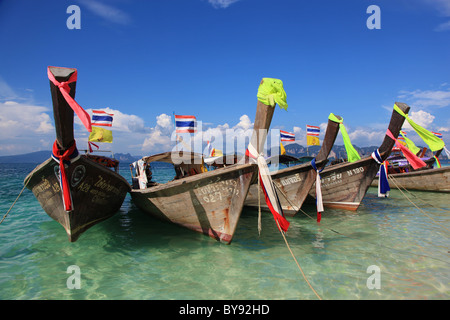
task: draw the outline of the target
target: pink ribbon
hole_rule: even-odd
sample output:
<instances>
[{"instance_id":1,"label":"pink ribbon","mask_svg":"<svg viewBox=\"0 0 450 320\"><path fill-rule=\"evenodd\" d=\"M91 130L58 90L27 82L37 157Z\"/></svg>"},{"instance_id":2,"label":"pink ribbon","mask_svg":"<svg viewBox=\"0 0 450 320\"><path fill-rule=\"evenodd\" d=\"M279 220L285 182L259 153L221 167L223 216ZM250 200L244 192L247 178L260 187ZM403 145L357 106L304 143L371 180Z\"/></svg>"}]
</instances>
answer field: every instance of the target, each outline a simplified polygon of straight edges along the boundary
<instances>
[{"instance_id":1,"label":"pink ribbon","mask_svg":"<svg viewBox=\"0 0 450 320\"><path fill-rule=\"evenodd\" d=\"M388 136L395 141L395 145L401 150L403 154L414 169L418 169L422 167L426 166L426 163L423 161L413 153L405 146L397 141L399 140L395 138L389 129L388 129L386 133L387 137Z\"/></svg>"},{"instance_id":2,"label":"pink ribbon","mask_svg":"<svg viewBox=\"0 0 450 320\"><path fill-rule=\"evenodd\" d=\"M96 147L98 150L99 148L99 146L94 143L93 143L89 141L88 140L89 152L92 153L93 151L93 150L91 146L92 145Z\"/></svg>"},{"instance_id":3,"label":"pink ribbon","mask_svg":"<svg viewBox=\"0 0 450 320\"><path fill-rule=\"evenodd\" d=\"M54 76L51 72L48 66L48 77L51 82L56 86L57 86L67 102L80 119L88 132L92 132L90 115L70 96L70 89L69 84L73 82L77 81L77 69L73 72L68 81L64 82L60 82L56 80Z\"/></svg>"}]
</instances>

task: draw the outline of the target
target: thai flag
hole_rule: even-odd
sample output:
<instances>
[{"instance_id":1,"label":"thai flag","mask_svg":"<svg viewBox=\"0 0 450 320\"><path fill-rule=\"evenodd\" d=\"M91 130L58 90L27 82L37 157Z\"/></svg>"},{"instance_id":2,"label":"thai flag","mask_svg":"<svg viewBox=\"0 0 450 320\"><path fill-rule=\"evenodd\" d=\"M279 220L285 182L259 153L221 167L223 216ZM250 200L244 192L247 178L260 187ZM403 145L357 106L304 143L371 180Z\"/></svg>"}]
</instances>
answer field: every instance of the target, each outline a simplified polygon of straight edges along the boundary
<instances>
[{"instance_id":1,"label":"thai flag","mask_svg":"<svg viewBox=\"0 0 450 320\"><path fill-rule=\"evenodd\" d=\"M106 126L111 127L112 125L113 118L114 114L111 114L101 110L93 110L92 113L93 113L92 118L92 122L91 120L92 125L97 126Z\"/></svg>"},{"instance_id":2,"label":"thai flag","mask_svg":"<svg viewBox=\"0 0 450 320\"><path fill-rule=\"evenodd\" d=\"M176 133L193 133L197 132L196 125L196 118L195 116L185 115L174 115L175 119Z\"/></svg>"},{"instance_id":3,"label":"thai flag","mask_svg":"<svg viewBox=\"0 0 450 320\"><path fill-rule=\"evenodd\" d=\"M443 139L443 135L440 133L432 132L435 136L441 139Z\"/></svg>"},{"instance_id":4,"label":"thai flag","mask_svg":"<svg viewBox=\"0 0 450 320\"><path fill-rule=\"evenodd\" d=\"M320 131L320 127L316 126L306 125L306 127L307 135L312 136L317 136L318 138Z\"/></svg>"},{"instance_id":5,"label":"thai flag","mask_svg":"<svg viewBox=\"0 0 450 320\"><path fill-rule=\"evenodd\" d=\"M280 130L280 135L281 141L286 141L291 142L295 141L295 134L293 133L288 132Z\"/></svg>"}]
</instances>

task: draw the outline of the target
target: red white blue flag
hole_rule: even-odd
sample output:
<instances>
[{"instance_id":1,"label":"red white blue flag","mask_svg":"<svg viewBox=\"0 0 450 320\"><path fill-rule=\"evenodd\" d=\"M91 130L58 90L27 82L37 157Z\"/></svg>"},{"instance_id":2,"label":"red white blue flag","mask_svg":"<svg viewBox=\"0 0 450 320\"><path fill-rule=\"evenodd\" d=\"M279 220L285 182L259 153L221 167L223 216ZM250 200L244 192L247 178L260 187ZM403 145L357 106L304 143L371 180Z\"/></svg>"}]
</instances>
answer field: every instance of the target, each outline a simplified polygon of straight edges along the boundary
<instances>
[{"instance_id":1,"label":"red white blue flag","mask_svg":"<svg viewBox=\"0 0 450 320\"><path fill-rule=\"evenodd\" d=\"M306 125L307 135L310 136L317 136L318 138L320 131L320 127L316 126Z\"/></svg>"},{"instance_id":2,"label":"red white blue flag","mask_svg":"<svg viewBox=\"0 0 450 320\"><path fill-rule=\"evenodd\" d=\"M197 132L196 118L195 116L185 115L174 115L175 119L175 120L176 133L193 133Z\"/></svg>"},{"instance_id":3,"label":"red white blue flag","mask_svg":"<svg viewBox=\"0 0 450 320\"><path fill-rule=\"evenodd\" d=\"M93 110L92 113L93 113L92 118L91 124L95 126L106 126L111 127L112 125L113 118L114 114L111 114L101 110Z\"/></svg>"},{"instance_id":4,"label":"red white blue flag","mask_svg":"<svg viewBox=\"0 0 450 320\"><path fill-rule=\"evenodd\" d=\"M432 132L435 136L441 139L443 139L443 135L440 133Z\"/></svg>"},{"instance_id":5,"label":"red white blue flag","mask_svg":"<svg viewBox=\"0 0 450 320\"><path fill-rule=\"evenodd\" d=\"M280 135L281 141L294 142L295 140L295 134L293 133L288 132L280 130Z\"/></svg>"}]
</instances>

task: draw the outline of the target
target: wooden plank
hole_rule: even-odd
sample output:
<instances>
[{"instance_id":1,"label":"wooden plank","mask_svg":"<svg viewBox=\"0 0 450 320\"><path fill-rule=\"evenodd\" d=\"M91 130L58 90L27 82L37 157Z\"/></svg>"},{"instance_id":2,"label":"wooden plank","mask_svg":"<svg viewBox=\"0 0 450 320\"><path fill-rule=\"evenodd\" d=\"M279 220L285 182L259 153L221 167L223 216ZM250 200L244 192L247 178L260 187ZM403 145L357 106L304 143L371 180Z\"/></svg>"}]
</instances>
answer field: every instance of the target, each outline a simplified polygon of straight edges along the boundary
<instances>
[{"instance_id":1,"label":"wooden plank","mask_svg":"<svg viewBox=\"0 0 450 320\"><path fill-rule=\"evenodd\" d=\"M277 194L284 214L288 216L292 216L296 215L302 206L310 190L312 185L315 181L317 174L310 162L296 165L276 171L271 174L272 179L276 186ZM328 120L327 128L322 146L316 158L316 167L320 170L326 165L328 156L333 146L339 130L339 124L333 121ZM262 189L258 188L257 184L253 184L250 188L245 204L246 206L256 208L260 207L267 212L269 209L264 200L264 195ZM339 120L342 117L337 116Z\"/></svg>"},{"instance_id":2,"label":"wooden plank","mask_svg":"<svg viewBox=\"0 0 450 320\"><path fill-rule=\"evenodd\" d=\"M61 150L66 150L72 145L74 141L73 128L74 112L61 93L59 88L50 81L50 86L53 105L53 110L56 135L56 140ZM62 82L68 81L70 77L76 70L72 68L66 68L50 67L49 69L57 81ZM76 87L76 81L69 84L70 90L71 88L69 95L73 98L75 97Z\"/></svg>"},{"instance_id":3,"label":"wooden plank","mask_svg":"<svg viewBox=\"0 0 450 320\"><path fill-rule=\"evenodd\" d=\"M340 208L348 210L357 210L361 202L377 173L380 165L370 156L351 163L347 162L337 164L326 167L320 175L321 179L321 186L323 205L327 207ZM397 111L393 110L388 128L394 137L397 137L405 120ZM380 155L384 161L390 153L395 141L386 135L379 149ZM396 102L396 104L406 115L409 111L409 106L404 103ZM315 182L309 193L310 197L315 199Z\"/></svg>"}]
</instances>

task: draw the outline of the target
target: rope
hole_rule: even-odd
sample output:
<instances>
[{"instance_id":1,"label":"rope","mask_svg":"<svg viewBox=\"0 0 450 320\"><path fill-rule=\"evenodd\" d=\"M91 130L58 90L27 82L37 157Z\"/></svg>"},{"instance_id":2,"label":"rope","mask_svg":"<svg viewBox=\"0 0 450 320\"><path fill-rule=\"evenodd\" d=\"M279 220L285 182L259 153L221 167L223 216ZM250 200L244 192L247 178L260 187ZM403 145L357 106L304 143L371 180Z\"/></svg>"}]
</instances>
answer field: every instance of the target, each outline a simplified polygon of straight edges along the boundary
<instances>
[{"instance_id":1,"label":"rope","mask_svg":"<svg viewBox=\"0 0 450 320\"><path fill-rule=\"evenodd\" d=\"M308 280L306 276L298 262L290 247L284 234L282 231L279 232L282 234L282 235L287 247L291 254L291 255L296 263L304 279L308 285L320 301L322 299L314 289ZM281 226L280 228L279 221L275 220L278 226L279 230L281 230Z\"/></svg>"},{"instance_id":2,"label":"rope","mask_svg":"<svg viewBox=\"0 0 450 320\"><path fill-rule=\"evenodd\" d=\"M311 285L306 276L292 251L286 238L277 219L275 219L277 225L280 232L291 255L294 260L304 279L308 285L320 301L322 299ZM259 222L260 224L261 213L261 209L259 193L259 187L258 188L258 195L259 215ZM274 182L273 184L277 190L280 190L276 185ZM259 181L259 173L258 175L258 183ZM258 225L258 228L260 228L260 225ZM259 186L259 182L258 185Z\"/></svg>"},{"instance_id":3,"label":"rope","mask_svg":"<svg viewBox=\"0 0 450 320\"><path fill-rule=\"evenodd\" d=\"M24 186L15 200L10 208L7 212L3 217L1 221L0 220L0 225L3 222L11 210L14 206L17 201L23 192L27 185L29 180L28 180L26 184L24 184Z\"/></svg>"},{"instance_id":4,"label":"rope","mask_svg":"<svg viewBox=\"0 0 450 320\"><path fill-rule=\"evenodd\" d=\"M418 200L419 200L423 203L436 209L443 211L450 211L450 209L437 207L430 203L425 201L424 200L420 198L409 190L404 187L401 184L400 186L401 188L413 197ZM396 178L393 177L395 176L388 176L393 180L394 184L396 180L398 182Z\"/></svg>"},{"instance_id":5,"label":"rope","mask_svg":"<svg viewBox=\"0 0 450 320\"><path fill-rule=\"evenodd\" d=\"M258 194L258 206L259 210L258 215L258 230L259 236L260 236L262 228L261 211L260 193L261 191L259 169L258 172L258 186L257 190Z\"/></svg>"},{"instance_id":6,"label":"rope","mask_svg":"<svg viewBox=\"0 0 450 320\"><path fill-rule=\"evenodd\" d=\"M448 231L450 230L438 222L433 219L433 218L420 208L412 201L411 200L398 186L394 179L391 179L392 183L393 181L394 183L398 189L405 197L408 201L412 204L420 211L425 215L431 220L435 223L443 228ZM392 178L391 176L390 178Z\"/></svg>"},{"instance_id":7,"label":"rope","mask_svg":"<svg viewBox=\"0 0 450 320\"><path fill-rule=\"evenodd\" d=\"M325 225L321 221L321 226L330 231L339 235L352 239L357 240L388 249L392 250L397 251L404 254L411 254L423 257L425 257L429 258L443 262L442 260L431 256L419 254L412 252L407 251L386 246L378 243L374 243L369 241L360 239L361 238L356 238L346 234L340 232ZM316 222L315 218L311 216L300 208L299 211L307 217ZM282 190L278 189L289 203L293 205Z\"/></svg>"}]
</instances>

